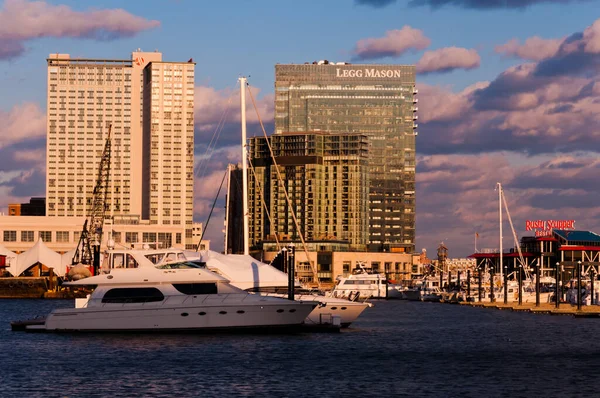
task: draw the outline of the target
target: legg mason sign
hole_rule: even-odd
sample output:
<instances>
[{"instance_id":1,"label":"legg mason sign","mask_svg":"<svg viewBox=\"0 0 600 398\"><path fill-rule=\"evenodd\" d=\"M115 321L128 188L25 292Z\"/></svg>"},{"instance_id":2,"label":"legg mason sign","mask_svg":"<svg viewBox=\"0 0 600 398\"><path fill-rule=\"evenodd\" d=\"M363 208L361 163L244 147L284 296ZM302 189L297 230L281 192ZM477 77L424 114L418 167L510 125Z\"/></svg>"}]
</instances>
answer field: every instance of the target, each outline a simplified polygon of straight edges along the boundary
<instances>
[{"instance_id":1,"label":"legg mason sign","mask_svg":"<svg viewBox=\"0 0 600 398\"><path fill-rule=\"evenodd\" d=\"M573 230L576 228L574 226L575 220L526 220L526 231L535 231L535 237L552 236L552 229L565 230Z\"/></svg>"},{"instance_id":2,"label":"legg mason sign","mask_svg":"<svg viewBox=\"0 0 600 398\"><path fill-rule=\"evenodd\" d=\"M401 78L401 70L383 70L371 68L357 69L346 69L336 68L336 77L346 77L353 78L351 77L364 78Z\"/></svg>"}]
</instances>

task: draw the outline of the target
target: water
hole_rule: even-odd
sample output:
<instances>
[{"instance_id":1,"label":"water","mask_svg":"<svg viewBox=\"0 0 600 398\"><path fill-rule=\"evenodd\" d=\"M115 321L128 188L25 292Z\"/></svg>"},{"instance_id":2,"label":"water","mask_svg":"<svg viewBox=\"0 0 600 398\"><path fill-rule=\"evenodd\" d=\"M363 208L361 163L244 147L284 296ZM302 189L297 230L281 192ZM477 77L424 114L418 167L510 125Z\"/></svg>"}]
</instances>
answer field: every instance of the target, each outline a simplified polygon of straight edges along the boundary
<instances>
[{"instance_id":1,"label":"water","mask_svg":"<svg viewBox=\"0 0 600 398\"><path fill-rule=\"evenodd\" d=\"M52 308L74 306L71 300L1 300L0 308L0 395L4 397L21 396L34 397L175 396L346 397L465 397L598 396L597 382L600 375L600 319L579 319L568 316L539 315L451 305L397 301L378 301L348 329L339 334L254 335L218 335L34 334L10 331L9 321L48 313Z\"/></svg>"}]
</instances>

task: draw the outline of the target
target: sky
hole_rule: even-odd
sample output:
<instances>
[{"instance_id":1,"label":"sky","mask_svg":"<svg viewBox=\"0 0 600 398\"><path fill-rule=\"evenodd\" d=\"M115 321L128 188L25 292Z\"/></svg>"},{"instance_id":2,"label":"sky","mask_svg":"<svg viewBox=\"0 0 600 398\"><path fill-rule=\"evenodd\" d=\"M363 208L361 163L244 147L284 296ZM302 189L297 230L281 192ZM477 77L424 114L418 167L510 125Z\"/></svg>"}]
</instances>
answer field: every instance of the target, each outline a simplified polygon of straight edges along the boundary
<instances>
[{"instance_id":1,"label":"sky","mask_svg":"<svg viewBox=\"0 0 600 398\"><path fill-rule=\"evenodd\" d=\"M499 248L498 182L502 184L517 239L534 233L525 229L526 220L576 220L575 228L600 232L599 183L600 165L600 0L373 0L233 1L151 0L131 2L116 1L52 1L0 0L0 212L6 212L8 204L26 202L33 196L45 196L46 59L50 53L69 53L72 57L129 59L133 50L162 51L164 60L186 62L190 57L197 63L195 79L195 221L206 223L213 203L217 201L205 235L214 250L223 249L224 189L216 196L227 165L241 161L241 143L238 77L247 76L257 107L248 104L248 136L261 134L259 116L269 135L273 131L274 65L278 63L302 63L325 59L338 62L416 65L418 98L416 250L426 249L432 258L441 241L449 248L449 257L465 257L478 250ZM505 210L503 248L515 245Z\"/></svg>"}]
</instances>

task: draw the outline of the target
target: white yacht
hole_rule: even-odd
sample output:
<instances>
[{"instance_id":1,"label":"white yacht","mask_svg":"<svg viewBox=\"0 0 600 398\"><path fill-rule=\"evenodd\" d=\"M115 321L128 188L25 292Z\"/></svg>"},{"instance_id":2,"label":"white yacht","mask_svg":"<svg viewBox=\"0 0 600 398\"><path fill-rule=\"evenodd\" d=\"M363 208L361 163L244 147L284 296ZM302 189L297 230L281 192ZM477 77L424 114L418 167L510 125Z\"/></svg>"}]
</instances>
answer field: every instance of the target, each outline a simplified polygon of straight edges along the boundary
<instances>
[{"instance_id":1,"label":"white yacht","mask_svg":"<svg viewBox=\"0 0 600 398\"><path fill-rule=\"evenodd\" d=\"M288 275L272 266L261 262L248 255L221 254L213 251L193 252L174 249L163 249L133 250L126 249L122 250L110 250L105 253L101 267L101 272L107 272L112 269L124 267L136 267L146 265L148 260L158 267L184 259L197 262L204 265L210 270L224 277L234 286L245 291L266 296L283 298L287 297ZM336 316L339 320L342 327L347 327L359 317L366 308L371 307L370 303L350 301L344 298L329 297L312 292L304 291L300 283L295 281L295 300L306 302L313 302L318 304L305 320L306 325L316 325L332 323ZM135 258L142 258L138 262Z\"/></svg>"},{"instance_id":2,"label":"white yacht","mask_svg":"<svg viewBox=\"0 0 600 398\"><path fill-rule=\"evenodd\" d=\"M56 332L79 331L93 332L124 331L188 331L281 328L290 328L300 326L318 303L288 300L274 297L265 297L248 293L231 285L228 280L193 262L180 261L156 266L141 266L131 269L112 269L106 273L65 283L68 286L95 286L93 292L85 299L77 299L75 309L55 309L42 321L23 321L25 331L52 331ZM144 265L145 260L136 256L137 265Z\"/></svg>"},{"instance_id":3,"label":"white yacht","mask_svg":"<svg viewBox=\"0 0 600 398\"><path fill-rule=\"evenodd\" d=\"M345 298L355 301L360 299L365 300L371 298L401 298L401 293L399 289L389 285L384 274L369 272L364 266L360 266L354 270L352 274L346 277L338 277L336 284L332 292L332 297Z\"/></svg>"}]
</instances>

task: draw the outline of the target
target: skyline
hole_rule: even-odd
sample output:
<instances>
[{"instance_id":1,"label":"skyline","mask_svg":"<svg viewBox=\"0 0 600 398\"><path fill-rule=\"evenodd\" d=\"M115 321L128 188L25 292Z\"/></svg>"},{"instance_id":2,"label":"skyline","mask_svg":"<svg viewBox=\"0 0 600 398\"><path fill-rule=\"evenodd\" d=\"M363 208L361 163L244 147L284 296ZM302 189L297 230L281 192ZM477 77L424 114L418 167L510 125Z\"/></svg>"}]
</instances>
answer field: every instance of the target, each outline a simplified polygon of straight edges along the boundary
<instances>
[{"instance_id":1,"label":"skyline","mask_svg":"<svg viewBox=\"0 0 600 398\"><path fill-rule=\"evenodd\" d=\"M168 60L197 62L195 88L195 136L196 142L195 221L205 223L227 163L240 161L239 101L236 87L239 75L247 75L268 133L273 133L274 68L276 63L303 63L324 59L357 63L416 64L420 123L417 141L417 251L425 247L432 256L441 240L449 247L449 257L463 257L473 252L475 233L479 234L478 248L498 248L498 207L496 182L503 185L517 235L526 235L525 220L575 219L575 228L600 231L600 215L594 203L593 175L600 167L596 155L600 144L597 131L600 87L598 67L600 63L600 20L593 17L596 0L486 1L487 8L478 8L481 2L466 0L433 0L421 1L365 0L328 3L304 2L301 7L287 7L268 2L256 5L233 1L216 4L164 1L128 4L126 10L118 10L120 1L104 1L91 3L8 0L0 3L0 144L0 212L6 212L8 203L27 202L30 196L45 196L46 88L45 60L50 52L70 53L74 57L127 59L136 49L161 51ZM213 249L222 249L223 191L206 233ZM206 147L226 110L229 115L212 158L205 162ZM262 135L254 109L248 107L248 136ZM504 222L504 249L513 246L508 223ZM243 19L259 8L258 18L243 28ZM187 25L194 16L207 24ZM270 23L254 23L261 18Z\"/></svg>"}]
</instances>

